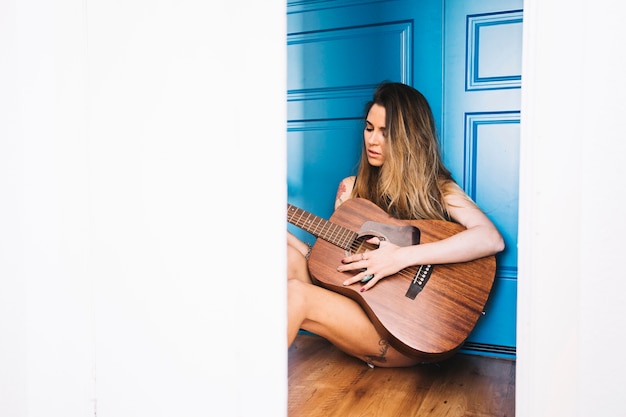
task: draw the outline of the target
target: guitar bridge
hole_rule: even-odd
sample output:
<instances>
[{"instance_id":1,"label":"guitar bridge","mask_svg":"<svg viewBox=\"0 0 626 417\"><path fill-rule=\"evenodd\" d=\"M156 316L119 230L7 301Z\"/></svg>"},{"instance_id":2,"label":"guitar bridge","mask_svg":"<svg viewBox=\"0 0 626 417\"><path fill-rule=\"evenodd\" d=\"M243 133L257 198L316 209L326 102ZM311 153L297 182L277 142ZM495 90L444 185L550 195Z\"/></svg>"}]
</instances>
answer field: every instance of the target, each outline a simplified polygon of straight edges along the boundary
<instances>
[{"instance_id":1,"label":"guitar bridge","mask_svg":"<svg viewBox=\"0 0 626 417\"><path fill-rule=\"evenodd\" d=\"M432 265L421 265L418 270L413 279L405 295L407 297L414 300L416 297L422 290L426 284L432 273L433 267Z\"/></svg>"}]
</instances>

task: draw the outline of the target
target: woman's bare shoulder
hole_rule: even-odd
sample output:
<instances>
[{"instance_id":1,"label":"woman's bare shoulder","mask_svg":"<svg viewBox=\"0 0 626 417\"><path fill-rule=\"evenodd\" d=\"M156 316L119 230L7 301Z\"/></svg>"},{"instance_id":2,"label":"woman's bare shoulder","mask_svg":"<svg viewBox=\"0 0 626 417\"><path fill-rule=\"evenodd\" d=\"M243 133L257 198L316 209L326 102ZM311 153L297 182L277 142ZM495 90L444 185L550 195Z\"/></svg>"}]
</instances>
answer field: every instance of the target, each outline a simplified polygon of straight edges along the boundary
<instances>
[{"instance_id":1,"label":"woman's bare shoulder","mask_svg":"<svg viewBox=\"0 0 626 417\"><path fill-rule=\"evenodd\" d=\"M444 198L449 213L454 220L468 228L480 225L494 227L492 223L474 201L455 183L449 183Z\"/></svg>"}]
</instances>

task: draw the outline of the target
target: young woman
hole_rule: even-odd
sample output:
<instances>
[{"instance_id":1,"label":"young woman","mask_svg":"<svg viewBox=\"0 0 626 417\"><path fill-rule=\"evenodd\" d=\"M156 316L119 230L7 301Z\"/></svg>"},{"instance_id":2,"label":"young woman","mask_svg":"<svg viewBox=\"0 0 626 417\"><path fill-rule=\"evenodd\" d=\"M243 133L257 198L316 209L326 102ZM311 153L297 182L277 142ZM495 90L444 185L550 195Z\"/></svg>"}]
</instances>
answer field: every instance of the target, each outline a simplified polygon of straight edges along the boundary
<instances>
[{"instance_id":1,"label":"young woman","mask_svg":"<svg viewBox=\"0 0 626 417\"><path fill-rule=\"evenodd\" d=\"M354 276L343 284L349 285L359 281L367 275L374 275L361 289L366 291L388 276L412 265L441 264L468 261L495 254L504 249L503 239L494 225L453 180L450 173L443 164L439 152L434 120L429 104L422 94L410 86L398 83L383 83L378 87L366 109L366 115L362 155L357 175L343 179L339 184L335 207L350 198L359 197L370 200L394 217L401 219L440 219L453 221L465 226L466 230L440 241L405 247L399 247L387 241L380 241L378 249L346 257L337 267L338 271L354 271ZM422 360L398 352L381 337L361 307L352 299L312 284L307 265L309 246L288 233L288 341L290 346L301 328L323 337L345 352L363 360L372 366L390 367L413 366Z\"/></svg>"}]
</instances>

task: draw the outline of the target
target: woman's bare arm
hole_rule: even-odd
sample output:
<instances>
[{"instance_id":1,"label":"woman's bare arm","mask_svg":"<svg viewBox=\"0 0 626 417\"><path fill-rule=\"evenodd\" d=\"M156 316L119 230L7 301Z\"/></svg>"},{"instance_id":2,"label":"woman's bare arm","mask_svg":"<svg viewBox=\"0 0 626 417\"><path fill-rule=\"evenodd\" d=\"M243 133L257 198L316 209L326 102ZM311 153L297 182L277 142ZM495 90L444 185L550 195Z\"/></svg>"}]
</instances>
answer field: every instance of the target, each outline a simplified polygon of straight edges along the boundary
<instances>
[{"instance_id":1,"label":"woman's bare arm","mask_svg":"<svg viewBox=\"0 0 626 417\"><path fill-rule=\"evenodd\" d=\"M461 193L451 193L445 197L452 218L467 229L440 241L405 247L400 247L389 242L381 242L378 249L367 253L364 257L359 254L346 257L338 268L339 271L346 271L367 269L367 272L361 272L345 282L346 286L360 280L365 276L373 273L374 277L364 288L369 289L379 280L412 265L439 264L462 262L468 261L496 254L504 249L504 241L498 230L483 212L468 198Z\"/></svg>"}]
</instances>

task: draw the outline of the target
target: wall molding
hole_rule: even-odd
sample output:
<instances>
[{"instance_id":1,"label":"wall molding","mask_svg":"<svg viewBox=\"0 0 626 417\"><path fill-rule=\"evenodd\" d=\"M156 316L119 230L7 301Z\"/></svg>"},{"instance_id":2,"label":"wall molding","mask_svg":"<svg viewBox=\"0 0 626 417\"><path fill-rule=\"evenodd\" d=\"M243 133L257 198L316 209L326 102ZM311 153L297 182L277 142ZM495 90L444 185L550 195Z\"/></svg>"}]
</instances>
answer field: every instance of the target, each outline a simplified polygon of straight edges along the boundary
<instances>
[{"instance_id":1,"label":"wall molding","mask_svg":"<svg viewBox=\"0 0 626 417\"><path fill-rule=\"evenodd\" d=\"M383 3L387 1L383 0L295 0L287 2L287 13L291 14L315 11L362 5L376 3Z\"/></svg>"},{"instance_id":2,"label":"wall molding","mask_svg":"<svg viewBox=\"0 0 626 417\"><path fill-rule=\"evenodd\" d=\"M379 24L334 28L315 31L287 34L287 47L292 56L303 58L291 68L295 73L291 79L288 75L287 99L289 120L299 120L303 118L322 119L332 114L336 117L345 118L362 116L363 105L369 100L377 85L384 79L402 82L411 85L413 76L413 21L395 21ZM359 72L361 54L370 54L369 49L361 46L375 41L386 59L393 59L391 70L375 71L369 75L364 75ZM331 65L343 62L348 68L334 72L334 78L324 83L315 71L308 72L307 60L312 60L312 67ZM302 65L301 73L298 73L298 65ZM352 54L349 59L346 54Z\"/></svg>"},{"instance_id":3,"label":"wall molding","mask_svg":"<svg viewBox=\"0 0 626 417\"><path fill-rule=\"evenodd\" d=\"M512 65L509 73L495 73L489 74L488 70L481 70L480 61L486 57L501 61L501 55L508 50L515 51L521 51L521 39L523 16L523 10L505 11L507 12L472 15L468 15L466 25L466 91L517 88L521 88L521 63ZM515 39L511 36L498 36L498 31L505 30L519 30L519 44L511 45L502 45L499 41L503 39ZM485 44L493 42L492 48L488 48Z\"/></svg>"},{"instance_id":4,"label":"wall molding","mask_svg":"<svg viewBox=\"0 0 626 417\"><path fill-rule=\"evenodd\" d=\"M465 157L464 166L463 185L465 190L472 198L476 198L476 180L477 144L479 139L478 132L478 128L483 125L509 124L514 123L520 125L520 111L500 111L498 112L473 112L465 114L465 149L464 153Z\"/></svg>"}]
</instances>

